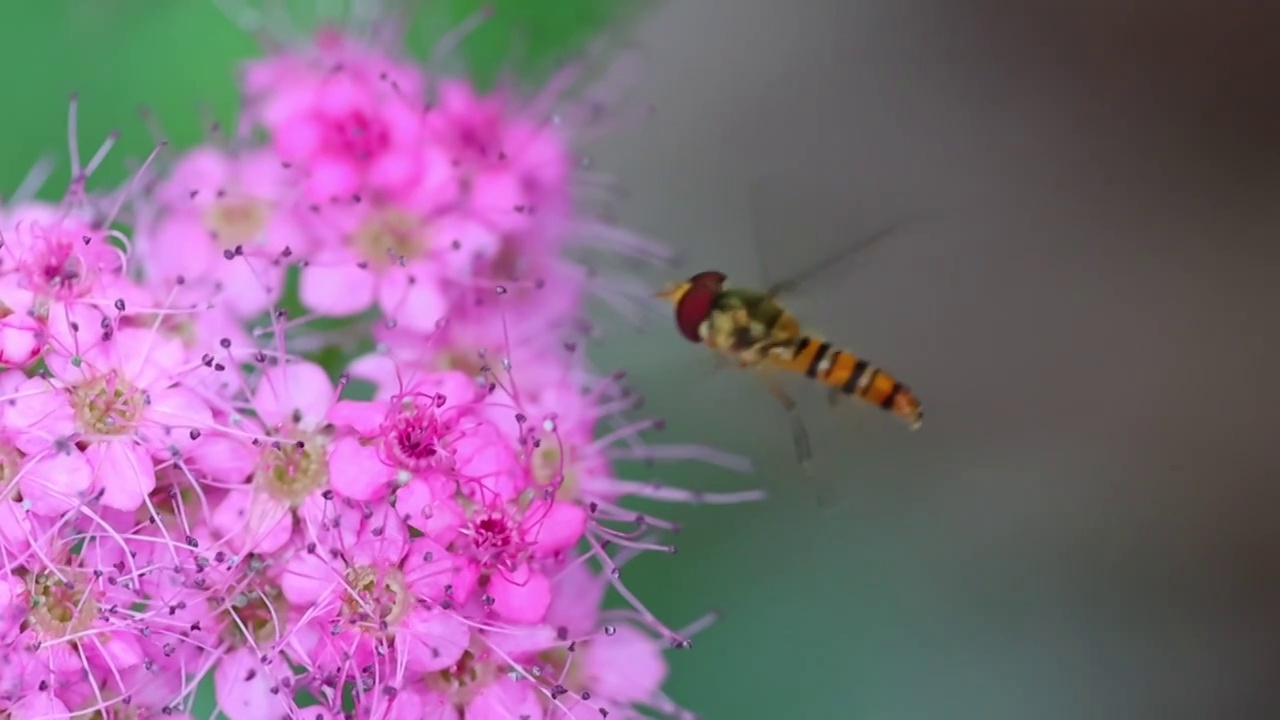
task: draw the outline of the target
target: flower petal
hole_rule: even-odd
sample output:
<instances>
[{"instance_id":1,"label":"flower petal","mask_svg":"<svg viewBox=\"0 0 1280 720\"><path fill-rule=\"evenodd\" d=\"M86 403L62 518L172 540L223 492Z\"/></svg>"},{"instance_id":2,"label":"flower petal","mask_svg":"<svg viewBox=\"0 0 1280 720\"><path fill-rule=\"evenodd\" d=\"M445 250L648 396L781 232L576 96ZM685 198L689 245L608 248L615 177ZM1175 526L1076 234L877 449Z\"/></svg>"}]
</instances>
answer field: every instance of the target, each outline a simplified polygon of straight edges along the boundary
<instances>
[{"instance_id":1,"label":"flower petal","mask_svg":"<svg viewBox=\"0 0 1280 720\"><path fill-rule=\"evenodd\" d=\"M594 694L624 703L636 703L652 699L657 695L667 674L668 667L660 646L654 639L638 629L627 625L620 625L612 636L599 636L591 640L586 660L589 677L588 684Z\"/></svg>"},{"instance_id":2,"label":"flower petal","mask_svg":"<svg viewBox=\"0 0 1280 720\"><path fill-rule=\"evenodd\" d=\"M525 537L528 541L536 543L535 552L545 555L553 554L571 547L581 539L586 529L588 518L586 511L582 506L562 501L540 501L531 505L522 524L522 529Z\"/></svg>"},{"instance_id":3,"label":"flower petal","mask_svg":"<svg viewBox=\"0 0 1280 720\"><path fill-rule=\"evenodd\" d=\"M447 313L449 304L437 278L427 273L409 273L408 269L399 269L386 274L378 290L378 303L385 313L396 320L398 326L415 332L428 333L435 330L439 322ZM424 267L420 265L412 269Z\"/></svg>"},{"instance_id":4,"label":"flower petal","mask_svg":"<svg viewBox=\"0 0 1280 720\"><path fill-rule=\"evenodd\" d=\"M47 517L58 516L71 511L81 502L93 484L94 472L88 460L78 451L72 450L65 453L55 453L33 461L20 472L19 486L24 502L30 503L30 511L34 514Z\"/></svg>"},{"instance_id":5,"label":"flower petal","mask_svg":"<svg viewBox=\"0 0 1280 720\"><path fill-rule=\"evenodd\" d=\"M297 607L304 608L314 605L330 591L339 587L338 578L333 569L318 553L300 553L289 560L281 579L281 589L287 600Z\"/></svg>"},{"instance_id":6,"label":"flower petal","mask_svg":"<svg viewBox=\"0 0 1280 720\"><path fill-rule=\"evenodd\" d=\"M406 664L409 670L420 673L436 672L455 665L462 657L471 642L470 629L462 620L445 611L414 608L401 622L401 632L397 634L399 640L405 641Z\"/></svg>"},{"instance_id":7,"label":"flower petal","mask_svg":"<svg viewBox=\"0 0 1280 720\"><path fill-rule=\"evenodd\" d=\"M232 720L260 720L264 718L285 717L290 716L282 694L272 694L270 690L274 683L273 679L261 665L254 649L246 647L231 651L220 659L214 670L214 687L219 709Z\"/></svg>"},{"instance_id":8,"label":"flower petal","mask_svg":"<svg viewBox=\"0 0 1280 720\"><path fill-rule=\"evenodd\" d=\"M262 421L270 427L282 425L292 420L295 411L299 414L301 426L311 427L321 422L334 400L334 389L325 370L315 363L303 361L275 366L264 372L254 396L254 407Z\"/></svg>"},{"instance_id":9,"label":"flower petal","mask_svg":"<svg viewBox=\"0 0 1280 720\"><path fill-rule=\"evenodd\" d=\"M386 496L396 471L382 462L376 447L363 445L356 438L339 438L332 446L329 457L329 474L331 487L345 497L361 502L368 502Z\"/></svg>"},{"instance_id":10,"label":"flower petal","mask_svg":"<svg viewBox=\"0 0 1280 720\"><path fill-rule=\"evenodd\" d=\"M74 415L65 392L51 387L48 381L32 377L13 391L13 398L5 410L4 422L7 429L14 433L14 444L26 453L38 452L49 446L54 439L69 436L75 431Z\"/></svg>"},{"instance_id":11,"label":"flower petal","mask_svg":"<svg viewBox=\"0 0 1280 720\"><path fill-rule=\"evenodd\" d=\"M503 676L485 687L467 707L466 720L508 720L512 718L527 718L531 720L541 720L544 716L539 696L532 684L526 681L514 681Z\"/></svg>"},{"instance_id":12,"label":"flower petal","mask_svg":"<svg viewBox=\"0 0 1280 720\"><path fill-rule=\"evenodd\" d=\"M328 254L319 258L302 270L299 277L299 297L303 304L312 311L331 317L345 317L358 314L368 309L374 304L378 285L378 276L369 270L358 267L358 260L348 252Z\"/></svg>"},{"instance_id":13,"label":"flower petal","mask_svg":"<svg viewBox=\"0 0 1280 720\"><path fill-rule=\"evenodd\" d=\"M102 490L101 503L107 507L124 511L135 511L144 504L145 497L155 489L156 483L155 469L151 458L140 446L128 441L94 443L86 449L85 456L94 470L95 485Z\"/></svg>"},{"instance_id":14,"label":"flower petal","mask_svg":"<svg viewBox=\"0 0 1280 720\"><path fill-rule=\"evenodd\" d=\"M524 624L534 624L543 620L551 603L551 582L543 573L530 570L527 565L521 565L513 571L493 574L486 590L493 600L492 610L509 621Z\"/></svg>"}]
</instances>

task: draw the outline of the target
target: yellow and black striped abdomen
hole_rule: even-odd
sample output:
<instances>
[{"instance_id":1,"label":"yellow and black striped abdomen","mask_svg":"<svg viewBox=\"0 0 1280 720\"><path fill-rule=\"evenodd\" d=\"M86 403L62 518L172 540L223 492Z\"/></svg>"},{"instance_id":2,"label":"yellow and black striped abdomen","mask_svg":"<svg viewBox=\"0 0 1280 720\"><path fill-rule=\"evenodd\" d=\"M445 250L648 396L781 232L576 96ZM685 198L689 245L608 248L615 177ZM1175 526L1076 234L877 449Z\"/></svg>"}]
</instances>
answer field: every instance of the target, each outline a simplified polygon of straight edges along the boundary
<instances>
[{"instance_id":1,"label":"yellow and black striped abdomen","mask_svg":"<svg viewBox=\"0 0 1280 720\"><path fill-rule=\"evenodd\" d=\"M921 405L910 389L887 372L873 365L850 351L833 347L830 343L811 336L802 336L790 348L779 348L768 355L770 364L809 377L842 394L855 397L894 413L909 423L913 429L921 424L923 416Z\"/></svg>"}]
</instances>

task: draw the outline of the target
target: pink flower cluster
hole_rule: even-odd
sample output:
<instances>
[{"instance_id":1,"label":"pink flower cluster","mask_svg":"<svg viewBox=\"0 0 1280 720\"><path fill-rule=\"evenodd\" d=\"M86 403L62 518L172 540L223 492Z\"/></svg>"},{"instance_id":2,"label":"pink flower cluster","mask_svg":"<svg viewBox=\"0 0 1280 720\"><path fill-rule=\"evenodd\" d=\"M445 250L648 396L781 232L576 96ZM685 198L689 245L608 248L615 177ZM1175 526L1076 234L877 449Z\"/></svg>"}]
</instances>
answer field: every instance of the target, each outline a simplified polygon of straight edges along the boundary
<instances>
[{"instance_id":1,"label":"pink flower cluster","mask_svg":"<svg viewBox=\"0 0 1280 720\"><path fill-rule=\"evenodd\" d=\"M573 190L580 173L570 148L574 114L552 114L553 91L527 102L508 92L480 93L464 80L432 76L394 52L327 29L304 48L286 48L249 64L241 80L246 102L239 132L183 153L167 165L154 154L126 186L98 196L86 183L108 155L112 139L82 165L71 104L71 189L57 206L20 195L0 205L0 629L8 655L0 670L0 717L189 717L196 689L211 677L220 711L230 718L624 718L689 716L662 692L668 647L686 647L702 621L681 630L662 624L620 581L619 566L638 551L673 551L659 536L672 525L625 508L627 496L696 503L756 500L755 491L713 496L618 477L618 460L686 459L742 469L742 461L699 447L648 444L641 436L661 423L627 418L638 404L618 375L595 374L574 342L593 279L571 252L586 243L634 255L658 251L586 214ZM626 601L622 609L602 609L611 587ZM302 315L286 313L294 281Z\"/></svg>"}]
</instances>

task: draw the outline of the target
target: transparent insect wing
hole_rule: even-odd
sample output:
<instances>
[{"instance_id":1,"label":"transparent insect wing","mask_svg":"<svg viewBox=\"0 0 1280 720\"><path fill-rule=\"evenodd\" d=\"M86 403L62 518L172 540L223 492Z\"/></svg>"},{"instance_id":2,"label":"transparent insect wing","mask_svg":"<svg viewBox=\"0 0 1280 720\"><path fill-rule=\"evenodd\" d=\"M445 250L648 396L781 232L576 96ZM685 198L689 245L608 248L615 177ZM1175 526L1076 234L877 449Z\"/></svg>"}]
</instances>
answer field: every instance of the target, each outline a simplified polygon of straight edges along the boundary
<instances>
[{"instance_id":1,"label":"transparent insect wing","mask_svg":"<svg viewBox=\"0 0 1280 720\"><path fill-rule=\"evenodd\" d=\"M748 200L751 214L752 250L758 259L760 287L786 305L813 305L815 299L834 291L870 259L869 252L895 231L898 225L886 223L872 228L866 220L882 213L870 209L862 213L823 179L775 177L759 178L750 187Z\"/></svg>"}]
</instances>

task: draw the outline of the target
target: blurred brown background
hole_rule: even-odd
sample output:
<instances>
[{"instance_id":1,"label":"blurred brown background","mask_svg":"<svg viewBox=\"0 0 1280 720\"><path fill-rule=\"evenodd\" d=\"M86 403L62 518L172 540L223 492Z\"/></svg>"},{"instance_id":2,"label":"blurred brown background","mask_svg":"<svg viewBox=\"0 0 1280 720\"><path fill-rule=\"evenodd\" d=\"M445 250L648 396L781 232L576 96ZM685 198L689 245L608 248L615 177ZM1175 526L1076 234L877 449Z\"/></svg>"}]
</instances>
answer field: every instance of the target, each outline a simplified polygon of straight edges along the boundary
<instances>
[{"instance_id":1,"label":"blurred brown background","mask_svg":"<svg viewBox=\"0 0 1280 720\"><path fill-rule=\"evenodd\" d=\"M718 266L743 283L760 282L758 255L772 277L799 269L902 217L928 214L855 263L856 268L792 301L796 312L911 383L926 403L928 422L913 436L873 412L830 412L814 390L807 403L822 475L845 489L847 504L830 517L814 512L811 489L793 468L785 420L752 380L702 373L697 350L661 334L620 351L619 362L634 366L643 352L655 407L759 460L778 503L772 507L697 513L680 562L654 562L655 577L726 578L719 602L738 607L711 653L744 679L760 661L779 666L776 686L743 685L708 717L760 717L794 708L804 717L1016 718L1272 716L1278 707L1274 614L1280 600L1277 381L1280 245L1280 109L1273 69L1280 67L1280 6L1246 3L804 2L726 1L668 4L645 29L650 91L659 112L647 128L616 140L607 156L635 191L627 218L684 246L689 270Z\"/></svg>"}]
</instances>

